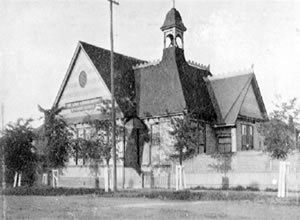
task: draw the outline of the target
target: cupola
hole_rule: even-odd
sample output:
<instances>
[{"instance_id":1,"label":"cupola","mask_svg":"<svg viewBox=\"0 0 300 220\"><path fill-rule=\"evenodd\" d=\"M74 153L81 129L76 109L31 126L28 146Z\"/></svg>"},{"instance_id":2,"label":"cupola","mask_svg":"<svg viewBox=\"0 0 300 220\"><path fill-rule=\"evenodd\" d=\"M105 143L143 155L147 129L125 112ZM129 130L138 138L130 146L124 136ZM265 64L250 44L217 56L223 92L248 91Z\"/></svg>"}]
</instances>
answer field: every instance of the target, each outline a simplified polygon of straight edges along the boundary
<instances>
[{"instance_id":1,"label":"cupola","mask_svg":"<svg viewBox=\"0 0 300 220\"><path fill-rule=\"evenodd\" d=\"M174 8L172 8L167 14L163 25L162 25L161 29L164 33L164 48L171 47L178 47L182 49L184 48L184 38L183 33L187 30L182 21L182 19L180 13Z\"/></svg>"}]
</instances>

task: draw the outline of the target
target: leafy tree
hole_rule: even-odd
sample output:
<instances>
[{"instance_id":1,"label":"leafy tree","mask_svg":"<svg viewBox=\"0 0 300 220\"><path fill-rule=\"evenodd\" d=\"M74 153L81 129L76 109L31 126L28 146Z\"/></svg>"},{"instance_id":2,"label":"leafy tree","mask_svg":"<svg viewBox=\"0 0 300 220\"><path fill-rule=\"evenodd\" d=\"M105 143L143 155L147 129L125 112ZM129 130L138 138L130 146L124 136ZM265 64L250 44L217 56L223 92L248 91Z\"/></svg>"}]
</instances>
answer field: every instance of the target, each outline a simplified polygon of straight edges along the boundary
<instances>
[{"instance_id":1,"label":"leafy tree","mask_svg":"<svg viewBox=\"0 0 300 220\"><path fill-rule=\"evenodd\" d=\"M297 121L299 116L300 110L299 106L297 106L297 100L295 97L287 102L282 102L280 98L279 98L276 105L274 110L270 113L270 120L266 123L263 124L261 131L265 137L266 152L270 153L271 157L277 159L283 159L283 160L287 158L288 154L296 148L296 144L295 121Z\"/></svg>"},{"instance_id":2,"label":"leafy tree","mask_svg":"<svg viewBox=\"0 0 300 220\"><path fill-rule=\"evenodd\" d=\"M223 174L222 181L222 188L224 189L228 189L229 187L229 177L228 179L227 174L231 169L232 171L232 157L236 154L233 152L223 152L217 151L210 156L215 159L216 159L216 162L213 163L208 165L210 167L214 169L218 172L220 172Z\"/></svg>"},{"instance_id":3,"label":"leafy tree","mask_svg":"<svg viewBox=\"0 0 300 220\"><path fill-rule=\"evenodd\" d=\"M175 150L174 154L170 155L172 159L179 159L179 162L181 166L184 159L185 160L194 157L199 151L200 137L200 133L202 133L203 129L203 127L195 115L191 113L187 113L180 117L171 117L172 131L171 129L170 133L175 139L174 150Z\"/></svg>"},{"instance_id":4,"label":"leafy tree","mask_svg":"<svg viewBox=\"0 0 300 220\"><path fill-rule=\"evenodd\" d=\"M78 159L83 159L84 162L88 159L89 155L88 149L91 141L86 140L82 138L75 138L71 140L70 146L70 153L73 158L75 158L76 166L78 163Z\"/></svg>"},{"instance_id":5,"label":"leafy tree","mask_svg":"<svg viewBox=\"0 0 300 220\"><path fill-rule=\"evenodd\" d=\"M33 130L30 124L32 120L30 119L26 120L20 119L15 123L11 123L5 128L1 142L4 146L5 153L6 173L8 183L12 185L13 179L13 175L16 174L20 177L19 173L23 175L23 180L29 185L31 185L34 183L35 177L36 166L38 158L35 152L35 148L33 145L34 135Z\"/></svg>"},{"instance_id":6,"label":"leafy tree","mask_svg":"<svg viewBox=\"0 0 300 220\"><path fill-rule=\"evenodd\" d=\"M99 108L99 109L102 114L103 120L89 120L89 124L91 127L92 132L90 140L78 139L74 140L73 143L72 152L73 156L77 155L80 158L87 159L92 167L100 163L104 160L107 166L109 166L110 161L112 157L112 140L111 136L112 132L112 127L110 119L111 109L111 100L103 100ZM123 133L124 132L123 127L117 124L116 127L116 133L115 135L117 144L120 141Z\"/></svg>"},{"instance_id":7,"label":"leafy tree","mask_svg":"<svg viewBox=\"0 0 300 220\"><path fill-rule=\"evenodd\" d=\"M48 110L43 109L42 107L38 106L40 111L44 113L45 117L44 128L44 132L43 136L44 144L43 152L45 157L44 165L48 168L60 168L64 167L66 162L68 161L69 155L69 151L71 144L71 140L72 134L70 129L64 119L60 114L63 109L55 106Z\"/></svg>"},{"instance_id":8,"label":"leafy tree","mask_svg":"<svg viewBox=\"0 0 300 220\"><path fill-rule=\"evenodd\" d=\"M223 173L225 177L227 177L227 173L232 169L231 164L233 155L234 157L234 152L220 152L218 151L211 155L212 157L213 158L217 160L217 163L209 164L209 168L210 167L214 169L219 172Z\"/></svg>"}]
</instances>

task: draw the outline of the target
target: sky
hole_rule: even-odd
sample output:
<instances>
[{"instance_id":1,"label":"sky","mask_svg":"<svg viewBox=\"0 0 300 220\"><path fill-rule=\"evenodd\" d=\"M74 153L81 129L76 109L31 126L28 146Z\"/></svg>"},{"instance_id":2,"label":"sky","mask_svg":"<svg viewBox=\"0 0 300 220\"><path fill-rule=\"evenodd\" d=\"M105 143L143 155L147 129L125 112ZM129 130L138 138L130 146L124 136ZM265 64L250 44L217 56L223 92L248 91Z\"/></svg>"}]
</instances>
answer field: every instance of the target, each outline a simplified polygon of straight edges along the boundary
<instances>
[{"instance_id":1,"label":"sky","mask_svg":"<svg viewBox=\"0 0 300 220\"><path fill-rule=\"evenodd\" d=\"M51 108L72 58L79 40L104 48L110 49L109 26L109 2L105 0L0 0L0 101L4 106L4 123L14 122L19 118L34 118L37 124L42 122L42 115L37 109L38 104L45 108ZM176 0L176 8L180 13L187 30L184 37L185 54L186 60L193 60L206 65L210 64L212 75L223 75L243 69L249 69L254 63L254 71L268 112L272 111L276 96L280 95L284 101L294 97L300 98L300 0L273 1L269 0ZM163 45L163 35L160 29L167 13L173 7L173 0L119 0L119 5L114 7L114 47L116 52L150 61L160 59L162 55Z\"/></svg>"}]
</instances>

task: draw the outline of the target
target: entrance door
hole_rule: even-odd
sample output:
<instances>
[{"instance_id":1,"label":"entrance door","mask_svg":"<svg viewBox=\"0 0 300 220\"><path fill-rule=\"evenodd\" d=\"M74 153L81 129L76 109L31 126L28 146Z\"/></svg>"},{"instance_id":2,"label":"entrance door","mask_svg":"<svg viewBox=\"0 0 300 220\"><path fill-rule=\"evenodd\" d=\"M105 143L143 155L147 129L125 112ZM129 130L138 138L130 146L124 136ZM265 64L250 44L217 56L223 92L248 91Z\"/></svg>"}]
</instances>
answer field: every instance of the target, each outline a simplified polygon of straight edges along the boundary
<instances>
[{"instance_id":1,"label":"entrance door","mask_svg":"<svg viewBox=\"0 0 300 220\"><path fill-rule=\"evenodd\" d=\"M242 127L242 150L249 150L254 148L253 143L253 126L251 125L247 125L243 124Z\"/></svg>"}]
</instances>

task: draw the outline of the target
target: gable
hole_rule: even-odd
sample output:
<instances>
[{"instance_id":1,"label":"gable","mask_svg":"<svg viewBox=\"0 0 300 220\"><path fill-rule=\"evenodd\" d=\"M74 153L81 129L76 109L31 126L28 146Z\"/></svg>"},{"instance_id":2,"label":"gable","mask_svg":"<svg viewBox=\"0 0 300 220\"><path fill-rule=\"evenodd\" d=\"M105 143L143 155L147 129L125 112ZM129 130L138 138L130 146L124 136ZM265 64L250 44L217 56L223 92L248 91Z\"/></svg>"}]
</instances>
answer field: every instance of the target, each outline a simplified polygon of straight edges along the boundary
<instances>
[{"instance_id":1,"label":"gable","mask_svg":"<svg viewBox=\"0 0 300 220\"><path fill-rule=\"evenodd\" d=\"M83 100L91 99L97 97L110 98L110 92L106 86L103 80L98 73L94 67L88 59L87 55L85 54L83 50L80 50L74 64L73 69L72 69L68 80L63 91L59 103L59 107L67 103ZM86 83L83 88L80 84L80 77L79 77L82 72L86 72Z\"/></svg>"},{"instance_id":2,"label":"gable","mask_svg":"<svg viewBox=\"0 0 300 220\"><path fill-rule=\"evenodd\" d=\"M100 104L102 100L110 99L110 92L103 80L96 69L89 59L85 52L79 47L71 68L69 73L67 73L68 77L66 80L64 87L61 93L60 98L57 104L60 107L65 107L61 114L67 119L74 118L79 118L96 115L101 113L95 107Z\"/></svg>"},{"instance_id":3,"label":"gable","mask_svg":"<svg viewBox=\"0 0 300 220\"><path fill-rule=\"evenodd\" d=\"M248 89L247 93L243 102L240 110L239 115L253 118L262 119L263 119L262 114L260 110L258 102L255 94L254 91L252 83L251 83Z\"/></svg>"},{"instance_id":4,"label":"gable","mask_svg":"<svg viewBox=\"0 0 300 220\"><path fill-rule=\"evenodd\" d=\"M217 79L209 79L209 82L213 91L214 97L216 99L217 105L215 105L215 109L218 106L221 118L219 121L223 121L227 124L234 124L237 117L243 100L246 94L249 85L254 74L243 74L245 75L240 75L232 77ZM212 99L212 94L211 97Z\"/></svg>"},{"instance_id":5,"label":"gable","mask_svg":"<svg viewBox=\"0 0 300 220\"><path fill-rule=\"evenodd\" d=\"M111 98L110 91L111 82L110 81L110 51L84 42L80 41L77 47L66 75L63 81L53 106L66 107L67 109L63 111L63 116L73 118L73 123L80 122L85 122L87 118L92 118L99 119L99 112L94 109L104 100ZM116 102L116 117L124 117L128 119L135 117L135 107L134 103L135 95L135 88L134 73L132 66L140 63L144 61L116 53L114 53L115 98ZM82 71L85 71L86 77L79 76ZM80 86L80 81L86 81L85 86Z\"/></svg>"},{"instance_id":6,"label":"gable","mask_svg":"<svg viewBox=\"0 0 300 220\"><path fill-rule=\"evenodd\" d=\"M259 120L267 120L268 117L265 108L254 72L249 74L246 74L234 76L226 78L216 79L210 79L209 82L212 88L216 101L218 105L214 106L220 108L221 118L218 122L222 121L226 124L235 124L238 116L243 116ZM214 98L212 94L210 98Z\"/></svg>"}]
</instances>

